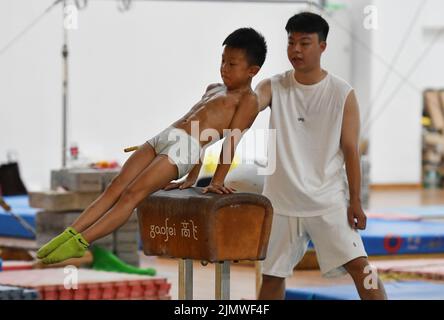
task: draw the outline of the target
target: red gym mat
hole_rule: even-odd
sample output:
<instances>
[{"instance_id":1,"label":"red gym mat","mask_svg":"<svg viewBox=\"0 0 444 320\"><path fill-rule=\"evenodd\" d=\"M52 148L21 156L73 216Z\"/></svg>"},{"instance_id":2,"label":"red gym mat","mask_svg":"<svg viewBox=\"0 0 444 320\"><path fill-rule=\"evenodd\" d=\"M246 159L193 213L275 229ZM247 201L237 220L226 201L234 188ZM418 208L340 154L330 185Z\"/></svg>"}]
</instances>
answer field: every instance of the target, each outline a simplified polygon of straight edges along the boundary
<instances>
[{"instance_id":1,"label":"red gym mat","mask_svg":"<svg viewBox=\"0 0 444 320\"><path fill-rule=\"evenodd\" d=\"M34 261L18 261L9 260L3 262L1 271L5 272L6 271L28 270L32 270L34 265Z\"/></svg>"},{"instance_id":2,"label":"red gym mat","mask_svg":"<svg viewBox=\"0 0 444 320\"><path fill-rule=\"evenodd\" d=\"M0 284L20 287L31 288L38 290L42 299L47 300L113 300L117 299L158 300L171 299L169 293L171 286L167 279L159 276L155 277L119 273L98 271L86 269L77 269L77 275L70 269L61 268L59 269L48 269L28 270L0 272ZM72 284L76 276L77 278L77 289L65 289L64 283Z\"/></svg>"},{"instance_id":3,"label":"red gym mat","mask_svg":"<svg viewBox=\"0 0 444 320\"><path fill-rule=\"evenodd\" d=\"M444 280L444 259L407 259L403 260L393 260L371 261L371 264L377 268L380 273L384 273L397 274L401 276L412 277L416 277L437 280Z\"/></svg>"}]
</instances>

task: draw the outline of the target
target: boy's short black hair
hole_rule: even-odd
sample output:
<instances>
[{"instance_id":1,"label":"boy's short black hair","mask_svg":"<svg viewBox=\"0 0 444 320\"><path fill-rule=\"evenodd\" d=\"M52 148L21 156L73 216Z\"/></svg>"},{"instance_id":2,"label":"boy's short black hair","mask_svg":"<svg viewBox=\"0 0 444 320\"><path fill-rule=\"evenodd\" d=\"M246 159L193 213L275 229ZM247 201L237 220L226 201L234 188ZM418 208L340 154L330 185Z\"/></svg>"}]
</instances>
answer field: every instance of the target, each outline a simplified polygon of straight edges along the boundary
<instances>
[{"instance_id":1,"label":"boy's short black hair","mask_svg":"<svg viewBox=\"0 0 444 320\"><path fill-rule=\"evenodd\" d=\"M261 68L264 63L267 51L267 46L266 42L264 38L260 33L255 30L251 28L240 28L231 33L224 41L222 44L232 48L242 49L245 50L246 55L249 65L257 65Z\"/></svg>"},{"instance_id":2,"label":"boy's short black hair","mask_svg":"<svg viewBox=\"0 0 444 320\"><path fill-rule=\"evenodd\" d=\"M320 16L320 15L308 12L302 12L291 17L288 21L285 27L287 33L297 32L310 33L317 33L320 41L326 41L328 34L329 30L329 26L326 20Z\"/></svg>"}]
</instances>

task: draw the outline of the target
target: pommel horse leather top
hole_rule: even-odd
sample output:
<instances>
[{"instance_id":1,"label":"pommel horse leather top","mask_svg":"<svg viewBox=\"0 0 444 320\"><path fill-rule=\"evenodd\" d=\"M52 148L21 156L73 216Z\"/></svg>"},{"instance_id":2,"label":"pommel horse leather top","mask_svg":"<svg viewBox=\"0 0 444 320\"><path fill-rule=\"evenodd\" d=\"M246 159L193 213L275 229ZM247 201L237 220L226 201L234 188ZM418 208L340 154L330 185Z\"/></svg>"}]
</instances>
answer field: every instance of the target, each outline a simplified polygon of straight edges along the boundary
<instances>
[{"instance_id":1,"label":"pommel horse leather top","mask_svg":"<svg viewBox=\"0 0 444 320\"><path fill-rule=\"evenodd\" d=\"M144 251L145 255L165 256L175 258L191 259L212 262L247 260L263 260L266 254L272 221L273 210L270 202L265 196L249 193L218 194L210 193L203 194L201 188L190 188L182 190L159 191L151 195L141 202L137 209Z\"/></svg>"}]
</instances>

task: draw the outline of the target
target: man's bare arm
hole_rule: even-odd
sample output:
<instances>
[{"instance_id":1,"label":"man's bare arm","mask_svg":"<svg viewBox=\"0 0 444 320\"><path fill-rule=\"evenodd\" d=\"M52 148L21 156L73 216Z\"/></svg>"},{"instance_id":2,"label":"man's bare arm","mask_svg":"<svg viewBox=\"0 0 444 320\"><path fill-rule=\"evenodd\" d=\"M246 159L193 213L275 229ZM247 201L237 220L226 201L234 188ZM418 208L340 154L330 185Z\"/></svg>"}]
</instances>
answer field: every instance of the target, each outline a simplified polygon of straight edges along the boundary
<instances>
[{"instance_id":1,"label":"man's bare arm","mask_svg":"<svg viewBox=\"0 0 444 320\"><path fill-rule=\"evenodd\" d=\"M348 216L349 222L352 228L365 229L366 225L366 217L361 206L360 192L361 178L359 150L360 120L358 103L354 91L351 91L346 100L344 108L341 136L341 148L344 155L346 171L349 185L350 201L350 205L348 209Z\"/></svg>"},{"instance_id":2,"label":"man's bare arm","mask_svg":"<svg viewBox=\"0 0 444 320\"><path fill-rule=\"evenodd\" d=\"M205 92L206 93L211 90L217 87L224 86L220 83L213 83L209 85L208 85Z\"/></svg>"},{"instance_id":3,"label":"man's bare arm","mask_svg":"<svg viewBox=\"0 0 444 320\"><path fill-rule=\"evenodd\" d=\"M271 106L272 99L271 80L269 79L265 79L258 83L258 84L255 89L255 92L258 97L258 111L260 112L267 108L269 106Z\"/></svg>"}]
</instances>

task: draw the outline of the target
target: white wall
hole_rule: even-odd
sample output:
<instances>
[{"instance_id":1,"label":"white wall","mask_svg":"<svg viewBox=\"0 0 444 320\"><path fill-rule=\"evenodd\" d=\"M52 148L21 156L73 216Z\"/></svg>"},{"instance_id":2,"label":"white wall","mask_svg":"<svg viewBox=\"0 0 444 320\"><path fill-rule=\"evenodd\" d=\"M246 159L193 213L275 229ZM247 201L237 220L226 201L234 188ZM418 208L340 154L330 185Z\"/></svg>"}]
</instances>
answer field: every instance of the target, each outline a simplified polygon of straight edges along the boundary
<instances>
[{"instance_id":1,"label":"white wall","mask_svg":"<svg viewBox=\"0 0 444 320\"><path fill-rule=\"evenodd\" d=\"M290 68L286 55L286 38L284 27L289 17L305 6L291 4L183 2L135 2L131 11L122 14L117 11L115 2L92 1L79 15L78 29L70 32L70 116L69 141L78 143L81 152L92 161L117 159L121 163L129 156L121 151L124 147L142 143L181 116L197 101L208 84L220 81L218 70L223 39L234 29L249 25L263 33L268 42L269 52L267 61L253 84L259 80ZM11 149L17 152L25 184L32 190L49 187L49 170L61 167L62 120L61 76L62 10L58 6L12 48L0 57L0 162L6 161L6 152ZM0 2L0 47L54 1L4 0ZM326 58L328 68L348 79L350 72L349 40L340 38L329 46ZM269 114L265 111L255 123L254 128L267 128ZM347 18L340 19L347 24Z\"/></svg>"},{"instance_id":2,"label":"white wall","mask_svg":"<svg viewBox=\"0 0 444 320\"><path fill-rule=\"evenodd\" d=\"M419 4L425 6L420 14L416 23L404 45L403 50L396 64L391 66L407 79L403 79L396 75L392 74L381 92L375 92L385 75L386 67L376 59L372 59L371 96L379 98L372 108L372 117L376 116L381 108L385 110L370 129L372 179L373 183L419 183L421 179L421 126L420 121L422 110L422 91L427 88L444 88L443 58L444 54L444 35L429 48L429 45L436 34L436 29L430 29L431 26L444 29L444 20L441 15L444 10L444 2L439 0L424 1L420 0L375 0L374 3L378 10L379 16L379 28L373 31L373 48L376 53L385 58L386 62L391 62L411 22L418 13ZM416 71L410 72L414 66Z\"/></svg>"},{"instance_id":3,"label":"white wall","mask_svg":"<svg viewBox=\"0 0 444 320\"><path fill-rule=\"evenodd\" d=\"M287 19L302 6L292 4L159 2L135 3L131 12L119 14L114 2L91 2L85 11L80 12L78 30L70 32L70 141L77 142L82 153L92 160L125 160L128 155L121 151L126 146L139 144L182 115L202 93L207 83L219 81L218 68L222 41L229 32L241 26L254 26L266 36L270 49L267 61L254 82L289 68L285 53L286 39L283 29ZM336 17L328 18L332 26L324 67L350 81L356 90L361 106L363 121L376 115L382 106L385 112L374 122L368 135L371 143L371 183L419 183L421 174L420 118L422 106L421 91L427 87L444 88L442 65L444 49L444 37L435 43L418 64L415 72L406 81L393 73L381 92L375 92L379 85L420 3L425 3L425 7L408 39L398 62L393 67L398 73L407 76L409 70L443 25L442 15L444 4L441 0L343 0L348 6L347 10L338 12ZM62 13L58 6L10 50L0 56L0 162L6 161L7 150L15 150L18 154L24 180L31 190L49 186L49 170L61 166L61 70ZM5 0L0 2L0 47L54 1ZM379 27L376 31L363 29L364 7L372 4L376 6L379 16ZM267 127L268 113L263 113L254 125L258 128ZM348 24L356 39L350 47L346 32L338 36ZM403 85L391 101L390 97L401 81ZM376 97L376 103L370 111L370 101ZM342 26L335 26L334 21L339 21Z\"/></svg>"},{"instance_id":4,"label":"white wall","mask_svg":"<svg viewBox=\"0 0 444 320\"><path fill-rule=\"evenodd\" d=\"M444 52L444 34L430 46L439 31L444 29L444 20L441 15L444 10L444 1L437 0L343 0L352 19L352 65L351 82L355 89L360 104L362 125L362 136L370 139L371 183L377 184L421 183L421 135L422 91L427 88L444 88L443 60ZM364 27L364 20L369 16L363 12L366 6L376 6L378 27L375 31ZM402 50L396 62L392 65L395 56L402 45ZM383 83L387 70L393 69L384 85ZM418 14L419 15L410 32L410 25ZM365 127L370 121L370 127ZM408 36L404 42L407 31Z\"/></svg>"}]
</instances>

